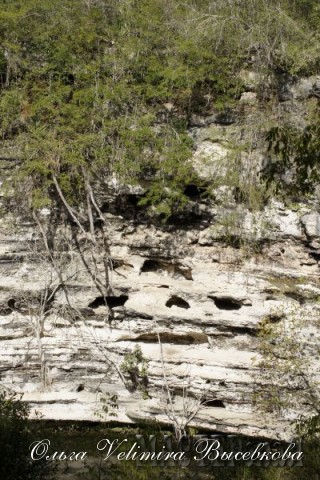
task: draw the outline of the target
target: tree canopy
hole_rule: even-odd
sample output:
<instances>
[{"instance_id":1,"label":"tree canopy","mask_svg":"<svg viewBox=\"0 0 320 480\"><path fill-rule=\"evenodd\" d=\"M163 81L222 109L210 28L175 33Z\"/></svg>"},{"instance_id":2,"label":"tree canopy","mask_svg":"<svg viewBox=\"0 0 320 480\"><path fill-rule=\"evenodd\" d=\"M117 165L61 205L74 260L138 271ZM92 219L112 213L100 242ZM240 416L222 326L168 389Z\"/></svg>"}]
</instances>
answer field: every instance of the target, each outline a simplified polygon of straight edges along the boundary
<instances>
[{"instance_id":1,"label":"tree canopy","mask_svg":"<svg viewBox=\"0 0 320 480\"><path fill-rule=\"evenodd\" d=\"M231 105L241 95L242 85L237 74L243 66L255 61L255 67L266 71L285 70L293 74L314 72L319 67L319 6L317 1L307 0L247 0L240 2L236 0L174 0L116 0L0 0L0 135L3 140L13 142L19 164L16 179L33 209L52 204L55 193L53 175L69 202L82 202L85 179L115 178L121 182L137 183L145 180L147 191L145 203L155 205L164 216L186 201L183 190L195 175L189 160L193 144L187 130L191 115L199 113L205 115Z\"/></svg>"}]
</instances>

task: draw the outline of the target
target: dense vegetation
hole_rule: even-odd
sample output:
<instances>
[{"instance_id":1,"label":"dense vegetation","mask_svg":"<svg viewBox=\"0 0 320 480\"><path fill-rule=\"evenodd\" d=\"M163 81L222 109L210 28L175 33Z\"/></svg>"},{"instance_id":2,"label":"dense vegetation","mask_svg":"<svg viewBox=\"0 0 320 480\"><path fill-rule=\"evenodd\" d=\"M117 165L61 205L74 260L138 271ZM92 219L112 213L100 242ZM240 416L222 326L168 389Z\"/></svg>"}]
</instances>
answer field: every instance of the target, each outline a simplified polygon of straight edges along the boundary
<instances>
[{"instance_id":1,"label":"dense vegetation","mask_svg":"<svg viewBox=\"0 0 320 480\"><path fill-rule=\"evenodd\" d=\"M319 35L319 3L315 0L197 0L178 1L149 0L35 0L15 1L0 0L0 89L0 132L2 140L12 142L18 163L15 179L23 192L22 200L29 199L29 207L38 208L52 203L57 195L53 177L70 203L80 203L84 196L84 185L88 179L93 183L98 179L115 179L132 184L143 181L148 193L142 202L153 205L165 217L186 202L184 186L197 180L189 162L193 142L185 131L193 114L205 115L232 107L241 94L242 86L238 73L241 68L254 64L254 69L266 73L286 72L291 75L308 74L318 71L320 58Z\"/></svg>"},{"instance_id":2,"label":"dense vegetation","mask_svg":"<svg viewBox=\"0 0 320 480\"><path fill-rule=\"evenodd\" d=\"M320 182L320 120L307 126L301 131L296 128L287 125L271 129L268 133L267 138L269 142L269 151L271 154L271 160L266 167L265 173L269 180L280 179L285 179L288 172L290 172L286 182L278 183L278 190L282 190L286 194L297 196L312 193L314 189Z\"/></svg>"},{"instance_id":3,"label":"dense vegetation","mask_svg":"<svg viewBox=\"0 0 320 480\"><path fill-rule=\"evenodd\" d=\"M0 391L0 447L1 451L0 470L1 478L8 480L31 480L50 479L54 469L52 465L45 461L33 462L30 457L29 446L34 440L28 420L29 412L29 406L14 394L4 391ZM39 431L32 433L38 435Z\"/></svg>"}]
</instances>

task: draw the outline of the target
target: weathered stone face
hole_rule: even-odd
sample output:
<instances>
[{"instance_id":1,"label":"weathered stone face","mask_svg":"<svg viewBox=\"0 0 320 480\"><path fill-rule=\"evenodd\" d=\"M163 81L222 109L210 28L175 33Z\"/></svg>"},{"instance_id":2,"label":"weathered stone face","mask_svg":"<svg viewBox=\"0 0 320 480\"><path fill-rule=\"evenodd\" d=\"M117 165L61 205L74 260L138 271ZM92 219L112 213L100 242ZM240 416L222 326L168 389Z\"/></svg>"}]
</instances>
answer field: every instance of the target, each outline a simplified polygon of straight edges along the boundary
<instances>
[{"instance_id":1,"label":"weathered stone face","mask_svg":"<svg viewBox=\"0 0 320 480\"><path fill-rule=\"evenodd\" d=\"M164 422L168 421L163 405L163 369L158 333L162 343L162 350L168 382L177 393L176 407L184 401L179 394L180 383L187 381L189 394L208 399L209 406L202 407L193 423L206 428L229 432L239 431L239 423L243 433L286 437L288 433L269 418L262 416L252 408L252 396L256 388L260 388L256 365L252 358L256 355L256 335L260 320L287 301L297 303L300 297L310 301L320 293L317 281L318 263L304 244L306 238L299 228L299 214L285 210L276 204L273 215L275 220L268 244L259 255L244 260L242 251L222 244L216 237L206 241L189 243L189 235L198 236L198 228L187 232L177 229L170 233L152 227L134 226L126 234L127 223L123 221L123 230L111 229L111 253L115 266L112 276L113 295L105 299L113 312L113 318L109 324L107 307L99 297L76 255L68 265L69 271L78 272L68 284L69 301L82 313L83 318L73 321L56 312L45 317L42 339L37 338L37 325L39 313L39 298L50 272L43 271L43 266L27 258L29 240L27 228L24 235L11 236L2 231L2 274L0 279L1 299L1 383L20 392L47 418L60 419L94 420L100 393L118 394L117 420L126 422L156 418ZM140 344L143 355L148 361L148 399L143 399L139 391L129 393L108 361L120 365L124 357L136 344ZM56 307L66 305L65 294L59 290L53 301ZM200 230L200 238L215 225ZM282 288L288 278L293 286ZM302 276L305 281L294 284Z\"/></svg>"},{"instance_id":2,"label":"weathered stone face","mask_svg":"<svg viewBox=\"0 0 320 480\"><path fill-rule=\"evenodd\" d=\"M58 287L45 309L43 298L46 288L50 292L60 283L56 274L40 253L34 250L35 226L21 219L10 229L6 218L2 220L0 235L0 383L19 392L47 419L98 420L94 412L101 411L100 395L118 395L118 407L114 418L112 408L104 418L126 422L144 420L168 422L166 383L174 394L174 407L179 415L191 397L198 412L191 424L208 429L287 439L291 436L290 423L262 413L253 409L253 397L256 390L265 388L257 366L257 331L262 320L272 312L281 311L283 304L311 304L312 312L305 326L306 330L314 328L317 334L317 299L320 294L319 273L320 248L319 231L320 217L315 204L296 205L294 209L287 209L281 202L270 201L268 205L255 212L233 201L227 186L221 184L220 191L227 196L212 206L200 198L191 198L190 206L198 212L197 222L186 221L184 225L155 226L114 212L107 215L112 269L110 292L104 297L96 289L78 254L68 252L59 259L66 282L66 291ZM224 166L231 146L243 129L251 127L258 110L250 95L244 95L247 124L214 125L204 126L193 132L197 142L194 163L201 175L208 178L217 171L221 174L220 161ZM134 384L128 390L122 379L132 383L132 372L119 374L123 361L134 349L138 344L147 363L147 396ZM306 340L313 368L317 368L317 360L314 356L315 346ZM101 250L96 256L98 275L103 270ZM254 152L255 166L262 164L261 149ZM259 245L259 251L245 249L252 244ZM250 156L243 156L250 171ZM43 218L50 218L50 211L43 211ZM70 234L68 229L63 234L67 239ZM254 78L247 79L250 86Z\"/></svg>"}]
</instances>

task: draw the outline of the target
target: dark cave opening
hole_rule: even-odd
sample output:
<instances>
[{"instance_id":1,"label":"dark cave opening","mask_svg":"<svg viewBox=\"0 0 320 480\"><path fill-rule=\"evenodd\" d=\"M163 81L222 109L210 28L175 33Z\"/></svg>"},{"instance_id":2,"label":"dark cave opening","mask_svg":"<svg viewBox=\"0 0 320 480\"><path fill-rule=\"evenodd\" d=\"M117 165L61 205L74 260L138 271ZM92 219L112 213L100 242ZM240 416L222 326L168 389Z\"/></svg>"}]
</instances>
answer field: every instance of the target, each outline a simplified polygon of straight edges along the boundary
<instances>
[{"instance_id":1,"label":"dark cave opening","mask_svg":"<svg viewBox=\"0 0 320 480\"><path fill-rule=\"evenodd\" d=\"M107 297L100 296L98 297L89 304L88 307L93 309L98 308L98 307L107 305L110 308L119 307L117 306L122 306L126 303L129 298L127 295L122 295L118 296L105 296Z\"/></svg>"},{"instance_id":2,"label":"dark cave opening","mask_svg":"<svg viewBox=\"0 0 320 480\"><path fill-rule=\"evenodd\" d=\"M199 198L206 193L206 188L199 186L196 185L191 183L186 186L183 193L189 198L192 199L197 199Z\"/></svg>"},{"instance_id":3,"label":"dark cave opening","mask_svg":"<svg viewBox=\"0 0 320 480\"><path fill-rule=\"evenodd\" d=\"M205 406L210 407L221 408L225 408L225 407L224 403L220 400L218 399L214 399L210 400L206 398L205 398L201 400L201 404L202 404Z\"/></svg>"},{"instance_id":4,"label":"dark cave opening","mask_svg":"<svg viewBox=\"0 0 320 480\"><path fill-rule=\"evenodd\" d=\"M141 273L154 272L163 273L165 272L172 276L177 277L182 277L188 280L193 280L192 276L192 272L191 268L178 263L167 261L152 259L146 259L143 264L141 268Z\"/></svg>"},{"instance_id":5,"label":"dark cave opening","mask_svg":"<svg viewBox=\"0 0 320 480\"><path fill-rule=\"evenodd\" d=\"M156 260L148 259L144 261L144 262L141 269L141 272L156 272L160 270L162 270L160 263Z\"/></svg>"},{"instance_id":6,"label":"dark cave opening","mask_svg":"<svg viewBox=\"0 0 320 480\"><path fill-rule=\"evenodd\" d=\"M209 296L214 302L217 308L221 310L239 310L242 306L241 302L231 297L221 297Z\"/></svg>"},{"instance_id":7,"label":"dark cave opening","mask_svg":"<svg viewBox=\"0 0 320 480\"><path fill-rule=\"evenodd\" d=\"M189 309L190 307L189 303L180 297L178 296L174 295L165 303L166 307L171 308L172 306L176 306L180 308Z\"/></svg>"}]
</instances>

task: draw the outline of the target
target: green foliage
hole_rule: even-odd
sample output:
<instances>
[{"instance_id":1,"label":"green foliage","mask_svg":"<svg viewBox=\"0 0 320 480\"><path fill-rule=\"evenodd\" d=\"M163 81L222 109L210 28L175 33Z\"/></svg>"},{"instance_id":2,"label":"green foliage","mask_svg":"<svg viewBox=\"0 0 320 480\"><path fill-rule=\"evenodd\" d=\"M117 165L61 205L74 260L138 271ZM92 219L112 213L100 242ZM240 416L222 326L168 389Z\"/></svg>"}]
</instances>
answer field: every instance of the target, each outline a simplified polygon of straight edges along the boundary
<instances>
[{"instance_id":1,"label":"green foliage","mask_svg":"<svg viewBox=\"0 0 320 480\"><path fill-rule=\"evenodd\" d=\"M255 398L256 404L261 411L273 412L284 415L289 413L294 427L296 436L302 440L303 462L303 468L268 468L263 473L262 478L269 479L277 478L284 479L317 478L319 470L319 454L320 448L319 435L320 431L319 412L319 383L316 379L316 374L307 347L309 343L316 349L315 356L319 360L318 338L315 334L306 330L307 324L311 319L312 309L305 307L291 306L287 304L264 319L261 325L259 334L258 351L260 359L255 361L258 367ZM304 411L302 415L297 413L302 407ZM292 289L292 278L289 283Z\"/></svg>"},{"instance_id":2,"label":"green foliage","mask_svg":"<svg viewBox=\"0 0 320 480\"><path fill-rule=\"evenodd\" d=\"M54 3L35 0L28 0L23 4L2 2L0 37L3 41L2 78L3 93L0 105L2 113L1 132L3 139L15 139L22 163L14 180L17 187L25 180L32 207L37 208L50 204L55 198L55 191L52 187L52 176L55 175L67 200L75 205L83 200L84 171L94 181L116 177L122 182L137 183L147 178L145 202L156 206L158 212L167 217L172 209L186 202L183 190L191 175L191 166L187 164L192 141L182 132L177 130L175 118L167 112L164 121L159 124L159 116L164 111L163 102L173 101L178 115L186 115L199 105L191 99L195 96L204 95L211 89L221 90L221 79L217 77L215 55L211 48L205 56L176 29L176 22L180 23L186 14L185 8L177 3L172 7L162 2L106 2L58 1ZM203 87L210 77L216 77L211 86ZM164 181L169 190L162 189Z\"/></svg>"},{"instance_id":3,"label":"green foliage","mask_svg":"<svg viewBox=\"0 0 320 480\"><path fill-rule=\"evenodd\" d=\"M119 395L115 394L106 393L106 394L100 396L100 408L96 410L95 415L103 421L105 417L105 415L112 417L117 417L118 403L118 396Z\"/></svg>"},{"instance_id":4,"label":"green foliage","mask_svg":"<svg viewBox=\"0 0 320 480\"><path fill-rule=\"evenodd\" d=\"M317 36L319 32L319 9L314 1L312 7L312 16L310 16L310 8L303 9L299 0L293 6L290 0L244 0L240 1L232 0L225 2L224 0L208 1L203 12L198 12L198 25L196 30L201 32L201 36L215 42L217 52L224 52L230 63L230 58L235 62L241 59L244 64L254 64L255 68L266 74L280 70L293 74L304 73L310 73L318 69L320 51Z\"/></svg>"},{"instance_id":5,"label":"green foliage","mask_svg":"<svg viewBox=\"0 0 320 480\"><path fill-rule=\"evenodd\" d=\"M310 363L304 348L305 339L302 332L302 328L308 317L308 312L294 305L284 305L278 310L273 312L260 324L258 350L261 357L258 363L259 371L259 377L262 387L256 394L256 400L259 406L267 411L285 414L288 409L293 411L300 405L303 400L310 400L313 390L317 388L309 378L310 370Z\"/></svg>"},{"instance_id":6,"label":"green foliage","mask_svg":"<svg viewBox=\"0 0 320 480\"><path fill-rule=\"evenodd\" d=\"M8 480L32 480L49 478L51 468L47 461L32 462L30 455L29 446L33 440L28 426L29 406L14 394L9 394L2 391L0 394L0 447L1 451L0 472L1 478Z\"/></svg>"},{"instance_id":7,"label":"green foliage","mask_svg":"<svg viewBox=\"0 0 320 480\"><path fill-rule=\"evenodd\" d=\"M255 399L258 408L263 411L272 412L285 416L289 414L298 437L305 442L310 451L306 451L308 469L316 470L317 460L313 458L314 452L319 452L319 437L320 429L319 414L320 408L319 383L316 377L313 361L313 356L319 361L318 336L310 328L316 317L312 317L312 309L307 307L287 304L280 309L271 313L261 324L259 334L258 351L260 358L257 362L258 369ZM311 344L314 350L311 358L308 348Z\"/></svg>"},{"instance_id":8,"label":"green foliage","mask_svg":"<svg viewBox=\"0 0 320 480\"><path fill-rule=\"evenodd\" d=\"M264 174L268 181L276 181L278 191L283 191L291 194L308 193L312 193L320 181L320 121L306 126L302 132L290 126L276 127L271 129L268 133L267 137L270 159L265 169ZM289 176L285 182L285 175Z\"/></svg>"},{"instance_id":9,"label":"green foliage","mask_svg":"<svg viewBox=\"0 0 320 480\"><path fill-rule=\"evenodd\" d=\"M190 1L106 0L26 0L22 2L0 0L0 11L0 136L14 143L21 164L13 181L26 192L25 198L34 209L56 202L56 192L52 184L53 174L57 178L63 193L71 204L81 204L85 199L84 188L85 176L93 183L117 179L119 183L142 183L147 192L143 202L165 219L187 202L183 190L194 174L188 160L191 156L192 142L185 132L193 113L204 115L232 106L241 93L242 85L237 74L244 64L251 64L265 72L272 72L279 68L292 72L316 70L319 56L317 36L319 9L313 2L295 2L294 9L286 0L267 2L263 0L228 1L216 0Z\"/></svg>"},{"instance_id":10,"label":"green foliage","mask_svg":"<svg viewBox=\"0 0 320 480\"><path fill-rule=\"evenodd\" d=\"M120 368L123 373L129 376L132 391L138 389L142 391L144 397L148 398L147 388L148 382L147 359L144 357L140 346L136 345L131 353L126 354Z\"/></svg>"}]
</instances>

